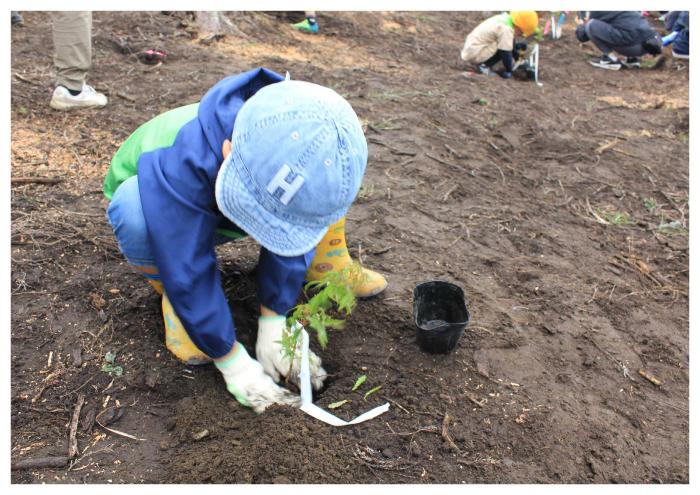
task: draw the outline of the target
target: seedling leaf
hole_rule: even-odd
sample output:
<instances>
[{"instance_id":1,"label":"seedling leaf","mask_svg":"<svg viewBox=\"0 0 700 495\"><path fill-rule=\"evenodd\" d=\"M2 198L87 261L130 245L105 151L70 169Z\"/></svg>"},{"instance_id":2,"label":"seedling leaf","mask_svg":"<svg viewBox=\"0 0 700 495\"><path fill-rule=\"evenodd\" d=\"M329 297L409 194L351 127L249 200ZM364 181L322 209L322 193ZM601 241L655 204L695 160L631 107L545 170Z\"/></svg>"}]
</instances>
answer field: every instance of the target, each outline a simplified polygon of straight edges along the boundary
<instances>
[{"instance_id":1,"label":"seedling leaf","mask_svg":"<svg viewBox=\"0 0 700 495\"><path fill-rule=\"evenodd\" d=\"M346 403L347 403L350 401L346 399L332 403L328 405L328 409L335 409L340 407Z\"/></svg>"},{"instance_id":2,"label":"seedling leaf","mask_svg":"<svg viewBox=\"0 0 700 495\"><path fill-rule=\"evenodd\" d=\"M363 374L364 375L359 376L352 388L352 391L355 391L366 381L367 377L367 376Z\"/></svg>"},{"instance_id":3,"label":"seedling leaf","mask_svg":"<svg viewBox=\"0 0 700 495\"><path fill-rule=\"evenodd\" d=\"M377 386L371 389L364 394L364 400L366 400L368 396L372 394L382 388L381 384L380 386Z\"/></svg>"},{"instance_id":4,"label":"seedling leaf","mask_svg":"<svg viewBox=\"0 0 700 495\"><path fill-rule=\"evenodd\" d=\"M111 376L113 372L117 377L122 376L123 372L123 368L120 366L115 366L114 364L116 356L113 352L107 352L104 357L104 362L101 368L101 371L111 374L109 375Z\"/></svg>"}]
</instances>

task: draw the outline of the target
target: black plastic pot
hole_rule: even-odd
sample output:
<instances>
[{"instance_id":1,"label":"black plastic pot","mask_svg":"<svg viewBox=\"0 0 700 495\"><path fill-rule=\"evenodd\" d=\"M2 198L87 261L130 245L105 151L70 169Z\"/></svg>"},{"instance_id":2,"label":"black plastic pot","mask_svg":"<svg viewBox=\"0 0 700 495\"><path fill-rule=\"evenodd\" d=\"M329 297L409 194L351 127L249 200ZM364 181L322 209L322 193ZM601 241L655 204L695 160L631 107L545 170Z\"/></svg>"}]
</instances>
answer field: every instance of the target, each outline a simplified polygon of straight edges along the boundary
<instances>
[{"instance_id":1,"label":"black plastic pot","mask_svg":"<svg viewBox=\"0 0 700 495\"><path fill-rule=\"evenodd\" d=\"M413 291L413 310L414 320L417 327L417 341L422 350L432 353L447 353L453 350L461 337L470 319L470 315L466 306L463 289L449 282L436 280L422 283L415 287Z\"/></svg>"}]
</instances>

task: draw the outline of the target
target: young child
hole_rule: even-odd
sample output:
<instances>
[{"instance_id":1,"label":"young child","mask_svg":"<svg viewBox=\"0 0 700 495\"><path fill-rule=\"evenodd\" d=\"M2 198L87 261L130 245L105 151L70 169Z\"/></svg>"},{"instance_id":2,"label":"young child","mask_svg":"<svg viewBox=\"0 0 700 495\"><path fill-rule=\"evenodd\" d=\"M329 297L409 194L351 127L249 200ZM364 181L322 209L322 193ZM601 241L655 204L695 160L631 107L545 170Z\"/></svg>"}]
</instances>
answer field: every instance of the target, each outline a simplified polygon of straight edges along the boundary
<instances>
[{"instance_id":1,"label":"young child","mask_svg":"<svg viewBox=\"0 0 700 495\"><path fill-rule=\"evenodd\" d=\"M657 32L651 27L639 11L591 11L582 19L580 15L577 19L576 37L581 42L592 41L603 55L588 62L595 67L611 70L619 70L623 65L628 68L641 67L640 57L646 54L657 55L661 53L661 39ZM612 52L616 52L626 57L624 63Z\"/></svg>"},{"instance_id":2,"label":"young child","mask_svg":"<svg viewBox=\"0 0 700 495\"><path fill-rule=\"evenodd\" d=\"M367 159L367 145L358 118L346 100L330 89L307 82L286 80L272 71L261 68L221 80L197 103L171 110L143 124L124 142L115 155L104 182L104 193L110 201L107 215L127 262L143 273L161 295L167 348L181 360L193 365L213 361L223 375L229 392L240 402L260 412L273 403L297 404L300 399L273 382L289 372L289 358L284 355L280 342L285 326L285 314L295 305L305 279L313 279L312 263L318 272L341 269L351 261L345 246L344 218L361 185ZM258 267L258 296L260 311L255 361L237 341L234 324L220 278L214 246L249 235L261 245ZM379 274L367 269L357 295L373 295L384 289L387 281ZM325 375L320 358L311 353L311 378L315 389L321 388ZM296 357L290 378L298 381L299 361Z\"/></svg>"},{"instance_id":3,"label":"young child","mask_svg":"<svg viewBox=\"0 0 700 495\"><path fill-rule=\"evenodd\" d=\"M497 73L504 78L511 78L514 64L514 53L518 56L523 50L515 50L515 37L523 35L528 37L534 34L538 25L538 17L535 11L510 11L489 18L477 26L467 37L460 55L463 60L476 66L477 72L486 73L498 62L502 62L504 68Z\"/></svg>"}]
</instances>

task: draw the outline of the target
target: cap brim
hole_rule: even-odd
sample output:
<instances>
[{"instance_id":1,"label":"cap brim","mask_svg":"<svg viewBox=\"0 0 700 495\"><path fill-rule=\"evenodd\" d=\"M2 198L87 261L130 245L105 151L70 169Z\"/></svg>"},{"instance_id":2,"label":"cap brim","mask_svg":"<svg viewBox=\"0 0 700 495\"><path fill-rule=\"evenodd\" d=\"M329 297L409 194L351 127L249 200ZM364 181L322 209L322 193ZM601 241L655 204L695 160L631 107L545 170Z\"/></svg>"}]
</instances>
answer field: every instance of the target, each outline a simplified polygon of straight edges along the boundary
<instances>
[{"instance_id":1,"label":"cap brim","mask_svg":"<svg viewBox=\"0 0 700 495\"><path fill-rule=\"evenodd\" d=\"M217 177L215 189L215 194L218 207L225 216L257 241L261 245L270 251L281 256L297 256L307 253L319 243L333 221L322 227L311 227L292 224L273 215L263 207L251 192L255 187L242 164L234 164L238 154L233 150L222 164ZM335 221L339 220L345 213L338 215Z\"/></svg>"}]
</instances>

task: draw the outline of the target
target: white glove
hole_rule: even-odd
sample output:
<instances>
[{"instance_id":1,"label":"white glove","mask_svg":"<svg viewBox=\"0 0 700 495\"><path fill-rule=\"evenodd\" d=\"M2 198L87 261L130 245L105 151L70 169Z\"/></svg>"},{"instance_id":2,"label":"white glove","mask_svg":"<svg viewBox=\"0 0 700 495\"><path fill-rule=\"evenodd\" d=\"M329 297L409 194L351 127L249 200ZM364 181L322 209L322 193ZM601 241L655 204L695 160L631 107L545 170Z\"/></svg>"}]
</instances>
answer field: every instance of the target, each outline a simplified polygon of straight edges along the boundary
<instances>
[{"instance_id":1,"label":"white glove","mask_svg":"<svg viewBox=\"0 0 700 495\"><path fill-rule=\"evenodd\" d=\"M286 326L286 318L282 316L260 316L259 321L256 349L257 358L265 370L275 381L279 381L281 377L286 377L290 370L290 359L285 353L281 344L282 337ZM309 350L309 364L311 383L315 390L320 390L326 377L326 371L321 367L322 361L316 354ZM301 351L301 339L298 340L297 345L289 379L298 386L300 386L299 379Z\"/></svg>"},{"instance_id":2,"label":"white glove","mask_svg":"<svg viewBox=\"0 0 700 495\"><path fill-rule=\"evenodd\" d=\"M269 406L275 403L296 406L301 404L300 398L289 391L277 385L265 371L260 363L250 357L243 346L238 342L234 345L237 347L233 354L225 359L215 361L215 365L223 375L228 391L244 406L250 407L257 413L261 413Z\"/></svg>"}]
</instances>

